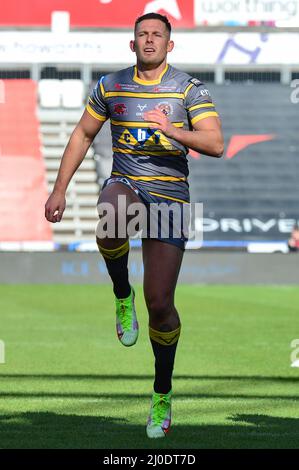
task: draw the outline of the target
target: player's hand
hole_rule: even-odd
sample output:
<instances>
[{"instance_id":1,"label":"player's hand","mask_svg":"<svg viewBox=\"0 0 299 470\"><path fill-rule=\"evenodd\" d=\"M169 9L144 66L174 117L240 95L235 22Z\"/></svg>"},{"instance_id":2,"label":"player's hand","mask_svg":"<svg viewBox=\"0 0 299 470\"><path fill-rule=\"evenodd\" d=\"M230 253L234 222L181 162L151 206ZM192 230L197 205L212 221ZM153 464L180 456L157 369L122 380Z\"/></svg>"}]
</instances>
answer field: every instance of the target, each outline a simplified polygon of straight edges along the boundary
<instances>
[{"instance_id":1,"label":"player's hand","mask_svg":"<svg viewBox=\"0 0 299 470\"><path fill-rule=\"evenodd\" d=\"M63 192L56 191L54 190L48 199L45 205L45 215L46 219L50 222L56 223L61 221L63 213L65 209L66 204L65 193Z\"/></svg>"},{"instance_id":2,"label":"player's hand","mask_svg":"<svg viewBox=\"0 0 299 470\"><path fill-rule=\"evenodd\" d=\"M171 138L174 137L174 132L175 134L176 129L165 114L161 111L158 109L153 109L143 114L143 119L150 122L149 127L158 129L162 131L164 135Z\"/></svg>"}]
</instances>

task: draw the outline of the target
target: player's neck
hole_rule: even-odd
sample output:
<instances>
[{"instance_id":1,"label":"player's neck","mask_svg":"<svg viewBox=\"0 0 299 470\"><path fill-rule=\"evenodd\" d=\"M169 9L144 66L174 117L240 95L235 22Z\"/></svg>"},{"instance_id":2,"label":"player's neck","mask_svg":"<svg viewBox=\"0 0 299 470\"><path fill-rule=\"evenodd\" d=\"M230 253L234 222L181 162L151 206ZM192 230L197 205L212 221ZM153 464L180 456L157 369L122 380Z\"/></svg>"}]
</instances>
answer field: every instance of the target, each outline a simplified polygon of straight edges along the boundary
<instances>
[{"instance_id":1,"label":"player's neck","mask_svg":"<svg viewBox=\"0 0 299 470\"><path fill-rule=\"evenodd\" d=\"M152 68L149 66L145 64L141 64L137 62L136 66L137 76L140 79L146 81L151 81L159 79L164 71L167 64L165 59L158 67L156 66Z\"/></svg>"}]
</instances>

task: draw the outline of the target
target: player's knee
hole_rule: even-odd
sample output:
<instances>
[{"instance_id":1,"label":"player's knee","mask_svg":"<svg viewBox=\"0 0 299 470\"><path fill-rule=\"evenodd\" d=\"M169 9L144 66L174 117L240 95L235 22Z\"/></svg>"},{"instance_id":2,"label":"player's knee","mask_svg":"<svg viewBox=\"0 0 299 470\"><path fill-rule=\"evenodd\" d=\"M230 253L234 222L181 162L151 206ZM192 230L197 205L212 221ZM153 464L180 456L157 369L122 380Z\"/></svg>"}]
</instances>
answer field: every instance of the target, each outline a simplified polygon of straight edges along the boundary
<instances>
[{"instance_id":1,"label":"player's knee","mask_svg":"<svg viewBox=\"0 0 299 470\"><path fill-rule=\"evenodd\" d=\"M149 296L146 300L148 311L151 318L156 321L162 321L167 318L172 312L174 308L173 299L171 295L154 294L156 295Z\"/></svg>"},{"instance_id":2,"label":"player's knee","mask_svg":"<svg viewBox=\"0 0 299 470\"><path fill-rule=\"evenodd\" d=\"M118 207L113 204L109 203L104 203L101 207L98 213L99 215L99 220L96 232L97 238L102 239L107 238L111 238L115 239L120 238L126 238L127 231L126 228L126 215L123 211L119 211Z\"/></svg>"}]
</instances>

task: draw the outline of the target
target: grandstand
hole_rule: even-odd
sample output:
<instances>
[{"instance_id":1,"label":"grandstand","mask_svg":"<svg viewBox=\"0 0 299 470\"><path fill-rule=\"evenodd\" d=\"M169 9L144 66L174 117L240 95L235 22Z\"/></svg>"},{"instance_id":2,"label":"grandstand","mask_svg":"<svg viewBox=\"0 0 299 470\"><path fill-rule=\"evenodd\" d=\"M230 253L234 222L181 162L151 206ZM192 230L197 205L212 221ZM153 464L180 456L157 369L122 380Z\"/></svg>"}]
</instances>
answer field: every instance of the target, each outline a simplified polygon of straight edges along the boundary
<instances>
[{"instance_id":1,"label":"grandstand","mask_svg":"<svg viewBox=\"0 0 299 470\"><path fill-rule=\"evenodd\" d=\"M187 6L180 22L174 21L177 52L168 59L174 65L207 83L222 118L226 148L224 157L219 161L189 152L191 197L193 201L204 202L204 246L245 248L252 242L285 242L298 216L296 186L298 175L298 138L297 125L298 107L290 99L290 83L299 76L299 67L290 47L298 38L295 27L287 37L285 33L288 24L283 12L276 13L278 29L269 19L270 13L255 13L260 21L239 25L231 19L220 19L207 10L205 21L200 12L199 3L195 2L195 15L192 20ZM28 95L30 116L26 121L35 123L35 130L26 130L26 142L30 146L35 132L35 151L40 153L40 169L44 174L40 181L46 181L48 192L52 189L65 145L82 112L89 92L101 75L130 64L132 59L128 51L124 53L119 47L130 37L125 29L117 31L113 37L112 31L96 33L91 23L87 33L86 28L90 20L86 17L81 25L70 6L70 24L66 13L53 12L51 33L50 6L45 2L44 9L36 10L36 20L44 26L38 31L22 10L18 19L22 28L11 46L12 6L4 11L0 33L2 40L0 71L2 89L9 90L13 82L25 93L26 82L38 84L34 92ZM111 148L109 127L106 123L71 182L67 195L67 207L62 222L51 227L44 223L44 234L18 231L15 236L10 229L12 222L2 217L0 243L16 241L52 241L56 247L67 246L76 242L93 242L97 215L95 206L103 180L109 175L111 166ZM5 105L1 105L2 115L0 133L3 163L7 141L18 141L18 147L10 151L10 166L17 155L28 156L28 150L21 137L15 138L13 123L4 117L4 110L16 108L16 100L7 92ZM189 44L191 33L194 42L209 38L210 56L203 55L201 60L192 62L187 54L181 53ZM8 196L10 189L9 180L2 173L2 189ZM288 52L288 57L276 51L276 37ZM92 51L86 58L81 48L81 41L85 50ZM218 31L217 35L203 36L210 31ZM41 215L42 204L40 199L38 210ZM289 25L294 26L293 18L289 18ZM101 51L98 62L96 48ZM179 27L190 28L183 33ZM19 163L14 171L21 171ZM14 199L12 192L7 199ZM22 209L27 202L23 198ZM61 33L66 40L61 42ZM22 51L18 39L22 41ZM128 23L119 26L128 27Z\"/></svg>"},{"instance_id":2,"label":"grandstand","mask_svg":"<svg viewBox=\"0 0 299 470\"><path fill-rule=\"evenodd\" d=\"M36 114L36 83L29 79L22 79L18 80L8 80L2 81L2 100L0 116L0 157L1 161L0 172L0 232L2 241L18 241L22 240L41 241L49 241L52 236L50 226L43 218L43 208L41 203L47 196L44 160L40 147L39 132L39 124Z\"/></svg>"},{"instance_id":3,"label":"grandstand","mask_svg":"<svg viewBox=\"0 0 299 470\"><path fill-rule=\"evenodd\" d=\"M62 223L54 225L53 230L54 241L63 244L67 244L79 239L94 241L94 232L97 219L96 203L99 193L99 186L97 182L97 175L93 148L90 148L86 156L79 169L74 176L69 186L67 194L67 204ZM48 192L52 190L60 163L61 156L72 131L75 125L79 120L82 113L81 109L76 111L63 109L39 109L38 113L40 124L42 151L44 157L46 170L46 177L48 185Z\"/></svg>"},{"instance_id":4,"label":"grandstand","mask_svg":"<svg viewBox=\"0 0 299 470\"><path fill-rule=\"evenodd\" d=\"M190 159L190 182L193 200L204 201L204 216L218 222L219 228L207 234L207 238L213 240L284 240L292 226L291 220L298 220L298 202L297 189L299 177L298 154L298 110L289 100L290 88L279 83L230 82L225 85L211 85L210 89L222 118L226 147L224 158L217 162L210 158Z\"/></svg>"},{"instance_id":5,"label":"grandstand","mask_svg":"<svg viewBox=\"0 0 299 470\"><path fill-rule=\"evenodd\" d=\"M273 82L253 82L245 79L241 82L228 81L223 85L207 82L222 119L227 152L221 161L189 153L190 179L192 200L203 202L207 230L204 240L236 240L284 240L291 224L290 220L296 220L298 216L297 200L298 162L297 108L289 100L290 89L285 85ZM79 240L93 241L97 215L95 206L103 180L109 175L112 159L109 127L107 123L95 140L80 168L75 175L68 189L67 206L62 223L53 225L53 241L60 244L68 244ZM75 125L81 115L86 96L82 89L89 90L92 84L76 80L52 80L52 82L67 82L74 86L81 86L81 98L70 106L62 88L58 99L50 91L48 78L39 80L39 100L38 111L34 110L35 96L31 96L31 118L38 117L42 156L44 161L48 191L52 189L64 148ZM13 124L6 120L6 126L1 126L3 147L7 139L12 137L11 131ZM5 88L11 83L18 80L4 80ZM20 85L27 82L22 78ZM201 78L198 72L193 74ZM42 85L49 85L44 90Z\"/></svg>"}]
</instances>

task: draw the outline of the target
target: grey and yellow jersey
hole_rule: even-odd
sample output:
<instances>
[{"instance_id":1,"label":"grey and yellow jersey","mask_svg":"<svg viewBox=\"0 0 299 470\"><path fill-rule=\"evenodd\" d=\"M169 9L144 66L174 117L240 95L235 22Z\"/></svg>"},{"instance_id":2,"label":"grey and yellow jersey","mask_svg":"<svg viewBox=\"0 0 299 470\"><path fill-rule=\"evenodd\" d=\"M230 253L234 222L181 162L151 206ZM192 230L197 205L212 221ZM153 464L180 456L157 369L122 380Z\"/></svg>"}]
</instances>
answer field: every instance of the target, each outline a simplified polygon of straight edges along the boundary
<instances>
[{"instance_id":1,"label":"grey and yellow jersey","mask_svg":"<svg viewBox=\"0 0 299 470\"><path fill-rule=\"evenodd\" d=\"M174 187L186 186L188 174L187 148L178 142L164 135L160 130L149 128L149 123L144 121L143 113L152 109L157 108L166 114L174 126L188 130L192 130L192 125L202 119L212 116L218 116L208 90L203 83L187 74L167 65L157 80L145 81L137 77L136 66L132 67L101 77L89 98L86 110L95 118L102 121L110 119L111 125L113 157L112 175L125 175L133 180L143 183L150 183L161 190L166 183L174 183Z\"/></svg>"}]
</instances>

